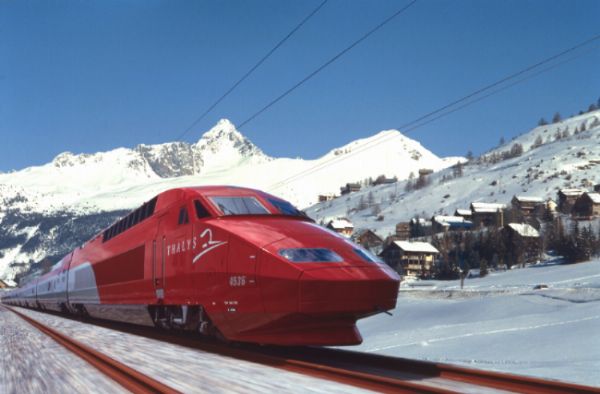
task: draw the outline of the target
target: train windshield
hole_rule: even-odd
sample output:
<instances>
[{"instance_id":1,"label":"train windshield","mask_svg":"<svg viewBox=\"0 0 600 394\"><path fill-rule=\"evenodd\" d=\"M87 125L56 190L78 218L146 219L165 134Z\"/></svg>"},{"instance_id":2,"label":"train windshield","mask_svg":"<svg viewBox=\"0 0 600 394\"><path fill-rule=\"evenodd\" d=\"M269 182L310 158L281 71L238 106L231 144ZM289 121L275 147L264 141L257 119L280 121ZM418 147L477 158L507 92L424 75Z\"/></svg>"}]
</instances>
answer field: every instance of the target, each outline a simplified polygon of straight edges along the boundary
<instances>
[{"instance_id":1,"label":"train windshield","mask_svg":"<svg viewBox=\"0 0 600 394\"><path fill-rule=\"evenodd\" d=\"M228 197L225 196L221 197L209 197L212 203L225 215L267 215L271 213L254 197L249 196L247 197Z\"/></svg>"},{"instance_id":2,"label":"train windshield","mask_svg":"<svg viewBox=\"0 0 600 394\"><path fill-rule=\"evenodd\" d=\"M299 216L305 216L303 212L299 210L290 203L286 201L278 199L272 198L267 198L268 202L274 206L279 212L284 215Z\"/></svg>"}]
</instances>

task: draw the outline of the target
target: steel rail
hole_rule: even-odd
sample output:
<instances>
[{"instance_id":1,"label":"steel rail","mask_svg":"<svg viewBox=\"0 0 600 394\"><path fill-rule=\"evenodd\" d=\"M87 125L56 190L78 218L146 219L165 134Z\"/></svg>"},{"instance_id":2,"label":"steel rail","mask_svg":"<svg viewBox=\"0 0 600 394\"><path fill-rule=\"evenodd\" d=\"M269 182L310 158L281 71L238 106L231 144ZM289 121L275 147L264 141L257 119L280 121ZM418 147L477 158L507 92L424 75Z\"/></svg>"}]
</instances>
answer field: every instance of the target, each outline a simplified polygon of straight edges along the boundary
<instances>
[{"instance_id":1,"label":"steel rail","mask_svg":"<svg viewBox=\"0 0 600 394\"><path fill-rule=\"evenodd\" d=\"M76 340L65 335L6 305L1 306L11 311L40 331L47 335L74 354L81 358L97 369L105 375L133 393L157 393L174 394L180 392L134 369Z\"/></svg>"},{"instance_id":2,"label":"steel rail","mask_svg":"<svg viewBox=\"0 0 600 394\"><path fill-rule=\"evenodd\" d=\"M95 324L112 329L237 359L261 364L289 371L381 392L424 393L461 393L460 384L465 384L485 390L503 390L519 393L544 393L548 394L567 393L600 394L600 387L593 387L579 384L500 372L482 370L447 364L401 358L383 355L329 348L303 347L276 347L239 344L234 345L211 341L203 341L193 334L181 333L177 335L172 332L161 331L151 328L121 323L98 320L94 320ZM71 318L63 315L54 314L64 318Z\"/></svg>"}]
</instances>

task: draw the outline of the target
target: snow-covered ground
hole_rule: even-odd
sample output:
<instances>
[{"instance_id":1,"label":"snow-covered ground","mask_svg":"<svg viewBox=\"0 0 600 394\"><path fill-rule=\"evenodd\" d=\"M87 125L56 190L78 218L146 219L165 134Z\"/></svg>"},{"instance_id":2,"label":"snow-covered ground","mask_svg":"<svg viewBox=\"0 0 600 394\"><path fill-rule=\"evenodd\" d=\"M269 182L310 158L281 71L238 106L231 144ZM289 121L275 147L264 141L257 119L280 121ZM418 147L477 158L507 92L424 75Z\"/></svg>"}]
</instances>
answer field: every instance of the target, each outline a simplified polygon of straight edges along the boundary
<instances>
[{"instance_id":1,"label":"snow-covered ground","mask_svg":"<svg viewBox=\"0 0 600 394\"><path fill-rule=\"evenodd\" d=\"M593 185L600 183L600 110L566 119L554 124L537 127L508 143L489 152L487 156L510 150L513 144L521 144L524 150L521 155L494 163L470 163L464 167L462 176L455 177L452 167L427 176L431 184L417 190L406 190L406 181L366 188L357 192L311 206L306 211L314 220L326 222L333 217L349 217L356 230L373 229L381 238L393 234L397 223L407 221L416 216L429 219L434 215L452 215L457 208L468 209L471 202L484 202L509 204L513 196L518 195L557 200L557 190L568 187L591 190ZM358 211L361 200L365 202L372 201L375 205ZM556 133L568 131L569 135L556 139ZM538 137L542 142L541 146L531 147ZM574 134L575 129L581 130L585 125L585 130Z\"/></svg>"},{"instance_id":2,"label":"snow-covered ground","mask_svg":"<svg viewBox=\"0 0 600 394\"><path fill-rule=\"evenodd\" d=\"M492 273L487 277L466 279L462 291L459 281L419 281L403 284L393 316L380 315L360 321L358 325L364 337L364 344L350 349L439 362L465 365L471 367L574 382L600 387L600 258L590 262L566 265L551 261L521 269ZM547 289L535 290L536 285L548 285Z\"/></svg>"}]
</instances>

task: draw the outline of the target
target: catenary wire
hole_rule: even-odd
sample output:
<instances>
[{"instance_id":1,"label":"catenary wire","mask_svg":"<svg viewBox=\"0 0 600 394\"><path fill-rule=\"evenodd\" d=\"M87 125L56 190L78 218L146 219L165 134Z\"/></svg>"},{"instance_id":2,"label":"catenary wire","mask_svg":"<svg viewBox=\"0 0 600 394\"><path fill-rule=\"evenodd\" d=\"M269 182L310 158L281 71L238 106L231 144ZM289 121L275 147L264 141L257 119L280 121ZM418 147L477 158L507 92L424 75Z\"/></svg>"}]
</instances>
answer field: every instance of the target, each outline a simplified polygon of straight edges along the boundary
<instances>
[{"instance_id":1,"label":"catenary wire","mask_svg":"<svg viewBox=\"0 0 600 394\"><path fill-rule=\"evenodd\" d=\"M197 118L192 123L184 132L179 135L176 140L180 140L189 132L215 108L220 103L230 94L260 66L278 49L290 38L330 0L324 0L284 37L270 50L239 79L215 101Z\"/></svg>"},{"instance_id":2,"label":"catenary wire","mask_svg":"<svg viewBox=\"0 0 600 394\"><path fill-rule=\"evenodd\" d=\"M574 56L545 68L502 87L495 90L483 96L474 99L458 107L442 113L435 117L413 126L403 132L404 134L421 127L480 101L491 96L499 93L509 88L526 81L541 74L549 71L563 64L570 62L579 58L598 48L597 47L589 50L581 54ZM367 144L345 155L336 157L335 163L331 162L325 162L308 169L303 173L294 175L294 179L289 180L291 177L272 185L270 190L275 190L284 186L292 180L301 178L328 166L342 161L347 159L353 155L369 149L398 137L398 134L392 135L385 135L375 142L371 141Z\"/></svg>"},{"instance_id":3,"label":"catenary wire","mask_svg":"<svg viewBox=\"0 0 600 394\"><path fill-rule=\"evenodd\" d=\"M457 109L445 112L441 115L429 121L420 122L453 106L476 96L499 85L524 74L552 61L568 54L582 47L590 44L600 39L599 34L572 47L523 69L475 91L449 104L439 108L403 125L399 129L405 132L410 131L443 117L492 95L489 94L480 99L473 100L466 105L461 106ZM282 180L271 185L270 190L276 190L294 180L321 169L327 166L347 158L364 150L369 149L392 138L388 135L383 135L372 140L362 147L356 150L342 156L337 156L325 161ZM418 123L418 125L405 130L402 129ZM505 89L503 88L495 91L494 95ZM530 78L525 78L518 83L520 83ZM531 76L532 77L541 73L541 71ZM507 88L516 84L516 83L508 86ZM558 64L565 63L566 61Z\"/></svg>"},{"instance_id":4,"label":"catenary wire","mask_svg":"<svg viewBox=\"0 0 600 394\"><path fill-rule=\"evenodd\" d=\"M308 75L285 91L252 115L241 123L238 127L239 130L268 109L315 76L323 70L377 31L409 8L419 0L412 0L412 1L381 22L358 39L335 55Z\"/></svg>"}]
</instances>

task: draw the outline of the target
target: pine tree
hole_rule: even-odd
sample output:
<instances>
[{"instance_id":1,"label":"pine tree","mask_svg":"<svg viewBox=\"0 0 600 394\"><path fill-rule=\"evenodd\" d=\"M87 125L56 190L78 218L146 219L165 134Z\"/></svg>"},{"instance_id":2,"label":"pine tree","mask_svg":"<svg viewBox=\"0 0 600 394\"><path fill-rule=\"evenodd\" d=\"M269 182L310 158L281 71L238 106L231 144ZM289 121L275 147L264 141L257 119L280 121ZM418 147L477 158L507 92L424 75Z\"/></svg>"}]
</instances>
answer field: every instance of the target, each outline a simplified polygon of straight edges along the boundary
<instances>
[{"instance_id":1,"label":"pine tree","mask_svg":"<svg viewBox=\"0 0 600 394\"><path fill-rule=\"evenodd\" d=\"M369 191L367 198L367 203L369 207L373 206L375 201L374 198L373 192L371 191Z\"/></svg>"},{"instance_id":2,"label":"pine tree","mask_svg":"<svg viewBox=\"0 0 600 394\"><path fill-rule=\"evenodd\" d=\"M542 145L543 143L543 141L541 135L538 135L535 140L532 146L532 149L536 148Z\"/></svg>"},{"instance_id":3,"label":"pine tree","mask_svg":"<svg viewBox=\"0 0 600 394\"><path fill-rule=\"evenodd\" d=\"M561 121L561 114L560 116L559 112L555 112L555 114L554 114L552 119L552 123L557 123Z\"/></svg>"},{"instance_id":4,"label":"pine tree","mask_svg":"<svg viewBox=\"0 0 600 394\"><path fill-rule=\"evenodd\" d=\"M548 123L543 116L538 122L538 126L543 126L548 124Z\"/></svg>"}]
</instances>

